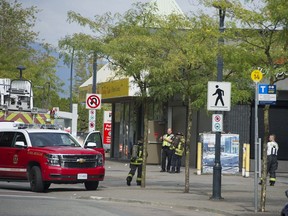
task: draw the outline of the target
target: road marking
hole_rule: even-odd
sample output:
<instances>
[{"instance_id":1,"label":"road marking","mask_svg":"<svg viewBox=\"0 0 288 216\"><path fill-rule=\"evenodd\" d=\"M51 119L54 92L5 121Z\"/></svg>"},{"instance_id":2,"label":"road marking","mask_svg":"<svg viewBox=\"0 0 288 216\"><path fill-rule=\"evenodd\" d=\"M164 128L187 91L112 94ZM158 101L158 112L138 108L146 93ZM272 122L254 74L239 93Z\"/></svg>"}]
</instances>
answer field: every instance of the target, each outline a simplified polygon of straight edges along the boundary
<instances>
[{"instance_id":1,"label":"road marking","mask_svg":"<svg viewBox=\"0 0 288 216\"><path fill-rule=\"evenodd\" d=\"M15 191L14 191L10 189L8 189L0 188L0 194L2 192L17 193L32 194L35 192L27 191L16 191L16 188L15 190Z\"/></svg>"},{"instance_id":2,"label":"road marking","mask_svg":"<svg viewBox=\"0 0 288 216\"><path fill-rule=\"evenodd\" d=\"M16 198L14 197L19 198L35 198L40 199L38 198L44 199L42 198L47 199L56 199L56 197L42 196L32 196L18 195L0 195L0 197L9 197L13 198L11 197Z\"/></svg>"}]
</instances>

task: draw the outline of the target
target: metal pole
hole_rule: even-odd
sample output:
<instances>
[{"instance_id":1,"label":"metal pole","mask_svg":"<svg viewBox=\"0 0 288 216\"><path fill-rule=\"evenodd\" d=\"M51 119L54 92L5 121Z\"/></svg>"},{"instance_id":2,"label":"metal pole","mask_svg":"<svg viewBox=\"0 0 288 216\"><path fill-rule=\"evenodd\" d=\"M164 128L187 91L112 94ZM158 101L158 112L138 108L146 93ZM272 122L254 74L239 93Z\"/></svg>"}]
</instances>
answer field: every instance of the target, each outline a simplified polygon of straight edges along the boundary
<instances>
[{"instance_id":1,"label":"metal pole","mask_svg":"<svg viewBox=\"0 0 288 216\"><path fill-rule=\"evenodd\" d=\"M73 104L72 99L73 95L72 93L73 77L73 68L74 52L74 48L72 48L71 64L70 71L70 111L72 114L72 102Z\"/></svg>"},{"instance_id":2,"label":"metal pole","mask_svg":"<svg viewBox=\"0 0 288 216\"><path fill-rule=\"evenodd\" d=\"M22 80L23 76L22 78L22 74L23 70L27 69L23 66L18 66L17 68L20 72L20 80Z\"/></svg>"},{"instance_id":3,"label":"metal pole","mask_svg":"<svg viewBox=\"0 0 288 216\"><path fill-rule=\"evenodd\" d=\"M258 138L258 164L257 162L258 166L258 178L261 178L262 173L261 160L261 142L262 142L261 138Z\"/></svg>"},{"instance_id":4,"label":"metal pole","mask_svg":"<svg viewBox=\"0 0 288 216\"><path fill-rule=\"evenodd\" d=\"M50 90L51 86L50 82L47 82L48 86L48 92L47 103L47 107L45 108L49 109L50 105Z\"/></svg>"},{"instance_id":5,"label":"metal pole","mask_svg":"<svg viewBox=\"0 0 288 216\"><path fill-rule=\"evenodd\" d=\"M222 170L221 161L221 132L216 132L215 145L215 159L213 169L213 193L211 199L217 200L222 199L221 194L221 174ZM220 19L219 24L220 38L219 36L218 43L219 47L223 46L224 42L224 37L223 39L222 34L224 31L224 22L226 9L219 8L219 15ZM217 81L222 81L223 77L223 56L220 49L218 54L217 61ZM215 112L218 113L223 113L221 112Z\"/></svg>"},{"instance_id":6,"label":"metal pole","mask_svg":"<svg viewBox=\"0 0 288 216\"><path fill-rule=\"evenodd\" d=\"M93 82L92 89L92 93L96 93L96 89L97 77L97 54L98 53L94 52L93 59Z\"/></svg>"},{"instance_id":7,"label":"metal pole","mask_svg":"<svg viewBox=\"0 0 288 216\"><path fill-rule=\"evenodd\" d=\"M93 56L93 76L92 91L93 94L96 94L97 88L96 89L97 79L97 55L96 51L94 51ZM95 131L96 129L96 120L97 116L96 109L94 113L95 119L94 117L95 121Z\"/></svg>"},{"instance_id":8,"label":"metal pole","mask_svg":"<svg viewBox=\"0 0 288 216\"><path fill-rule=\"evenodd\" d=\"M258 84L259 83L255 82L255 130L254 134L255 134L254 140L255 144L254 151L254 159L255 157L254 166L254 211L257 212L258 210L258 177L257 173L258 167L258 150L260 151L260 149L258 149L258 113Z\"/></svg>"}]
</instances>

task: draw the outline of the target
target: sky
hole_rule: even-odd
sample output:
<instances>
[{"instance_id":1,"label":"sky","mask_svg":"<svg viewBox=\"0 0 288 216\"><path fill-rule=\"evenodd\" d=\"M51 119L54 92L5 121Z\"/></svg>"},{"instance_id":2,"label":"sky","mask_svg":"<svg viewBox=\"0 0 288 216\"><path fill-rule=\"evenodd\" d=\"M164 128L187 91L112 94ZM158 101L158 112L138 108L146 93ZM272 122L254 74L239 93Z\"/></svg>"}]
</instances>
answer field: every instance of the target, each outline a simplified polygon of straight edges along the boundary
<instances>
[{"instance_id":1,"label":"sky","mask_svg":"<svg viewBox=\"0 0 288 216\"><path fill-rule=\"evenodd\" d=\"M78 13L85 17L92 18L96 15L102 15L107 12L116 13L116 12L123 13L132 7L132 4L138 2L148 2L152 0L17 0L24 8L35 6L40 10L37 14L36 24L32 31L38 32L38 42L43 42L48 43L57 48L58 46L58 41L66 36L81 32L84 33L91 34L91 31L87 27L82 27L76 23L71 23L67 22L67 11L73 11ZM69 97L70 95L69 91L70 87L70 70L69 66L64 65L63 62L59 61L56 74L65 84L63 88L65 92L60 94L61 97ZM177 4L185 14L194 13L202 10L206 11L203 6L199 5L198 0L176 0ZM217 9L212 10L210 9L208 13L218 19ZM261 0L255 0L256 4ZM13 2L15 0L7 0Z\"/></svg>"},{"instance_id":2,"label":"sky","mask_svg":"<svg viewBox=\"0 0 288 216\"><path fill-rule=\"evenodd\" d=\"M42 40L57 47L58 41L68 35L78 32L91 33L85 27L81 27L78 23L67 23L67 11L73 11L79 13L83 16L87 17L92 18L96 15L101 15L109 11L113 14L117 12L123 13L133 6L131 4L138 2L149 2L152 0L16 0L20 3L25 7L36 6L40 11L37 15L36 25L35 26L34 31L39 32L39 41L42 42ZM202 10L207 11L207 7L206 9L197 2L200 0L176 0L179 6L185 14L189 14L191 12L197 12L202 9ZM209 13L215 15L215 19L218 17L217 13L217 9L211 10L210 8ZM252 4L259 5L262 0L254 0ZM250 5L247 0L240 0L240 2ZM13 0L7 0L12 2Z\"/></svg>"},{"instance_id":3,"label":"sky","mask_svg":"<svg viewBox=\"0 0 288 216\"><path fill-rule=\"evenodd\" d=\"M113 13L119 12L123 13L129 9L133 3L140 1L145 2L150 0L85 0L51 0L47 1L43 0L17 0L25 7L36 6L40 11L37 15L37 19L36 24L34 30L39 33L39 39L40 43L43 40L48 43L54 45L52 46L57 46L59 40L67 35L72 35L73 33L80 32L89 33L89 30L84 27L82 27L76 23L67 23L67 11L73 11L79 13L83 16L92 18L96 15L101 15L109 11ZM197 5L194 0L176 0L178 4L184 13L197 9Z\"/></svg>"},{"instance_id":4,"label":"sky","mask_svg":"<svg viewBox=\"0 0 288 216\"><path fill-rule=\"evenodd\" d=\"M67 11L73 11L79 13L83 16L92 18L96 15L101 15L107 12L116 13L116 12L123 13L131 8L132 4L136 2L147 2L150 0L18 0L24 8L35 6L40 10L37 14L36 24L32 31L38 32L38 42L46 42L57 48L58 44L58 41L66 36L81 32L90 34L91 32L88 28L82 27L76 23L71 23L67 22ZM64 93L60 93L60 97L69 97L70 81L70 68L60 61L56 69L58 77L64 82ZM176 0L176 1L184 13L197 10L199 6L195 0ZM14 0L8 0L12 2Z\"/></svg>"}]
</instances>

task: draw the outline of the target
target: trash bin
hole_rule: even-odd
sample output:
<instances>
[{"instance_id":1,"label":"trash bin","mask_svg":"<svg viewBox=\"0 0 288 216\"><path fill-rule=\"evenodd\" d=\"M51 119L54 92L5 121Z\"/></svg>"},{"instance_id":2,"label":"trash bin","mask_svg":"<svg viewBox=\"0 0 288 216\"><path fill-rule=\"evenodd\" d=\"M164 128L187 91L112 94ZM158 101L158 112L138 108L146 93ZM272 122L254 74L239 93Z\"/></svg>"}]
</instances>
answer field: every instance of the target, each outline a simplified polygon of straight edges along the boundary
<instances>
[{"instance_id":1,"label":"trash bin","mask_svg":"<svg viewBox=\"0 0 288 216\"><path fill-rule=\"evenodd\" d=\"M147 148L148 155L147 160L147 164L160 164L161 162L161 149L162 143L158 142L149 142Z\"/></svg>"}]
</instances>

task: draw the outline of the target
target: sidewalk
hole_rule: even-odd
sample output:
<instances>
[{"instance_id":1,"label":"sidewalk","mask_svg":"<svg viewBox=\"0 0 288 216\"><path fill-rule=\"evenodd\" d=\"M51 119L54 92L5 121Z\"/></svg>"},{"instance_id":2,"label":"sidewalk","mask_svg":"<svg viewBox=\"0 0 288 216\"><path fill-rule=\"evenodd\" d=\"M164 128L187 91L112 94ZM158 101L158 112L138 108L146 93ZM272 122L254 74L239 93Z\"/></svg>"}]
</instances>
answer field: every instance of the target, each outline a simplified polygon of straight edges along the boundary
<instances>
[{"instance_id":1,"label":"sidewalk","mask_svg":"<svg viewBox=\"0 0 288 216\"><path fill-rule=\"evenodd\" d=\"M221 179L222 180L221 195L224 199L220 200L210 200L212 193L212 189L213 175L208 174L202 175L196 175L196 169L190 169L190 193L184 193L185 174L183 166L180 174L160 173L160 165L147 165L146 170L146 187L142 188L136 185L136 178L134 177L130 187L126 185L126 178L129 171L129 163L114 161L108 159L106 162L106 173L105 180L100 183L98 190L89 197L91 199L101 199L109 201L122 202L131 202L152 205L166 206L172 208L185 208L196 211L203 211L215 213L215 215L267 215L272 216L279 215L282 208L288 200L284 193L287 188L287 181L288 173L278 173L276 186L272 187L267 185L266 212L259 212L255 213L254 208L254 177L252 172L250 177L245 178L240 175L223 175ZM258 189L259 195L262 188L258 185ZM260 204L260 194L258 200Z\"/></svg>"}]
</instances>

